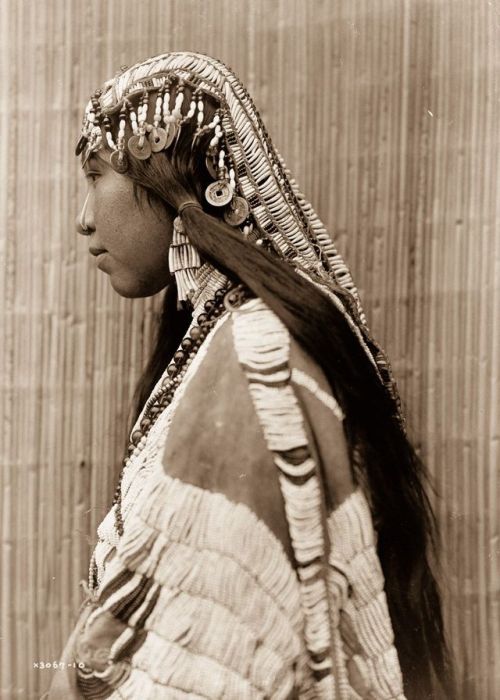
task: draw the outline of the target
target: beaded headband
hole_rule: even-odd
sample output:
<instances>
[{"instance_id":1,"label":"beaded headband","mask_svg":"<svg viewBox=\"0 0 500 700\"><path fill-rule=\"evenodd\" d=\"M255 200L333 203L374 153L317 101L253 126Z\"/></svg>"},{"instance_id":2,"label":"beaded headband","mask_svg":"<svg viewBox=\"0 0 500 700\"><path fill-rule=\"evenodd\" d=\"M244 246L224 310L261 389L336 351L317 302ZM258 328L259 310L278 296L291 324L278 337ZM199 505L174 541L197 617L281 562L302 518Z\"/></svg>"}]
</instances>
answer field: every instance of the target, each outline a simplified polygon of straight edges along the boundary
<instances>
[{"instance_id":1,"label":"beaded headband","mask_svg":"<svg viewBox=\"0 0 500 700\"><path fill-rule=\"evenodd\" d=\"M160 55L122 70L94 93L86 106L81 135L76 150L77 155L83 154L84 161L103 146L103 138L111 152L110 163L117 172L126 173L130 157L146 161L152 154L174 148L184 122L195 123L193 147L201 134L211 134L205 162L213 181L206 187L205 198L210 205L221 208L224 220L256 244L270 247L301 274L323 290L342 312L377 370L380 378L396 401L398 419L405 427L398 393L387 359L370 334L356 288L349 270L315 211L303 195L271 141L250 96L234 74L224 63L207 56L186 51ZM210 122L206 123L204 97L209 95L219 106ZM149 99L156 94L152 118L148 121ZM110 117L118 114L118 132L114 134ZM192 95L188 106L185 91L188 84ZM137 110L132 107L132 100L138 103ZM127 126L131 136L126 140Z\"/></svg>"}]
</instances>

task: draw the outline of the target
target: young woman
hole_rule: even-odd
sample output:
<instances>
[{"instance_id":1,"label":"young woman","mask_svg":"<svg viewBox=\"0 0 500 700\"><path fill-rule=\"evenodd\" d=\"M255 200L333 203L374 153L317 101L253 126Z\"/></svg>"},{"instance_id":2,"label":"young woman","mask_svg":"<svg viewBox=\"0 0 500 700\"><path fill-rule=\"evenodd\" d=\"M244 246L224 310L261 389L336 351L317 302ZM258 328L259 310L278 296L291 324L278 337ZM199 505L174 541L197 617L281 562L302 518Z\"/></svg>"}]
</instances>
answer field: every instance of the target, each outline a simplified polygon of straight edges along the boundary
<instances>
[{"instance_id":1,"label":"young woman","mask_svg":"<svg viewBox=\"0 0 500 700\"><path fill-rule=\"evenodd\" d=\"M452 697L438 590L428 562L433 545L433 515L423 487L424 470L406 436L397 393L386 359L370 335L350 273L310 204L304 199L271 142L250 97L229 68L210 57L188 53L160 55L124 70L94 94L87 106L77 154L81 156L89 190L77 224L114 289L125 297L148 296L165 289L164 306L155 346L136 393L136 407L129 446L112 507L98 529L98 542L91 560L88 597L62 657L69 667L55 676L49 698L368 698L372 699Z\"/></svg>"}]
</instances>

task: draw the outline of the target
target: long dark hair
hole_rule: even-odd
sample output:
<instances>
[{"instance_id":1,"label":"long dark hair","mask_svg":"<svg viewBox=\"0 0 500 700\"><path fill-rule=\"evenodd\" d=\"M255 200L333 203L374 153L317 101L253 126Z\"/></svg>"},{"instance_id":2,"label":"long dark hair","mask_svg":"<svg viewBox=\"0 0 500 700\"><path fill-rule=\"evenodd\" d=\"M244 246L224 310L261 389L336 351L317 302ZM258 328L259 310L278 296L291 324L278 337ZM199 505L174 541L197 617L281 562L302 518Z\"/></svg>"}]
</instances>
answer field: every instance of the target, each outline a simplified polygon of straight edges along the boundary
<instances>
[{"instance_id":1,"label":"long dark hair","mask_svg":"<svg viewBox=\"0 0 500 700\"><path fill-rule=\"evenodd\" d=\"M131 159L128 174L142 193L161 202L174 215L182 201L193 198L203 204L203 210L192 207L184 209L182 216L188 236L205 260L234 280L243 282L274 311L300 345L323 370L347 418L344 422L346 438L351 454L356 446L369 492L378 539L378 552L385 578L387 596L407 697L417 699L455 696L450 659L445 640L439 590L429 562L436 555L437 543L435 520L426 491L426 471L397 418L395 401L383 384L344 315L326 295L270 251L257 247L224 222L203 199L204 189L211 180L205 165L206 138L201 138L196 148L192 148L193 127L186 121L172 152L153 154L147 162ZM177 308L176 290L173 284L166 291L155 346L136 390L134 420L176 349L190 321L190 313ZM205 118L210 119L218 105L206 99Z\"/></svg>"}]
</instances>

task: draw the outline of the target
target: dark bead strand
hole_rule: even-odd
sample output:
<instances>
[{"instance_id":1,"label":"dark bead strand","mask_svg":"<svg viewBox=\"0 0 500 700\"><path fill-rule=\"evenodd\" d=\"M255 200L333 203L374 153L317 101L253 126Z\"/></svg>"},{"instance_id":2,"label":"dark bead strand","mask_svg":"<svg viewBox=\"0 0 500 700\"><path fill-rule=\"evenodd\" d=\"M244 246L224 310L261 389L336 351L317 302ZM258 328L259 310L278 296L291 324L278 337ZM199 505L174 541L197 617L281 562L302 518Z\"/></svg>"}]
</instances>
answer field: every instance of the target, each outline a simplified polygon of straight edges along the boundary
<instances>
[{"instance_id":1,"label":"dark bead strand","mask_svg":"<svg viewBox=\"0 0 500 700\"><path fill-rule=\"evenodd\" d=\"M140 424L140 429L134 431L131 436L131 442L128 448L128 456L124 459L112 505L116 505L115 514L115 527L120 538L123 533L123 521L121 509L121 487L125 466L143 437L147 435L161 412L171 403L176 389L181 383L184 373L208 334L220 316L225 311L224 302L226 295L234 286L230 284L224 288L217 290L214 295L214 299L206 302L204 306L205 312L197 317L198 326L193 326L186 337L181 342L182 350L178 350L174 355L172 362L167 367L167 376L162 383L160 391L147 406Z\"/></svg>"},{"instance_id":2,"label":"dark bead strand","mask_svg":"<svg viewBox=\"0 0 500 700\"><path fill-rule=\"evenodd\" d=\"M179 366L183 365L186 358L186 354L182 351L177 351L174 355L174 361L177 366Z\"/></svg>"}]
</instances>

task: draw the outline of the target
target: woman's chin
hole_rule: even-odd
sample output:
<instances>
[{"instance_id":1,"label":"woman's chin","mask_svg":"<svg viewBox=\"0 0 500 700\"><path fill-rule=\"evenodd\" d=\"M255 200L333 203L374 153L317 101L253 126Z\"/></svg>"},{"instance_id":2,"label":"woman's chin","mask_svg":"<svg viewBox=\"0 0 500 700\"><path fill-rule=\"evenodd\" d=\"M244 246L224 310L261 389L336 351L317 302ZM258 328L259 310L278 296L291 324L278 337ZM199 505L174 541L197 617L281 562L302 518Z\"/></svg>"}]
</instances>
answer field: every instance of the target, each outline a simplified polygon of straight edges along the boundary
<instances>
[{"instance_id":1,"label":"woman's chin","mask_svg":"<svg viewBox=\"0 0 500 700\"><path fill-rule=\"evenodd\" d=\"M153 286L142 281L134 280L124 280L114 275L110 275L110 284L116 293L125 298L142 298L154 295L163 289L167 284Z\"/></svg>"}]
</instances>

